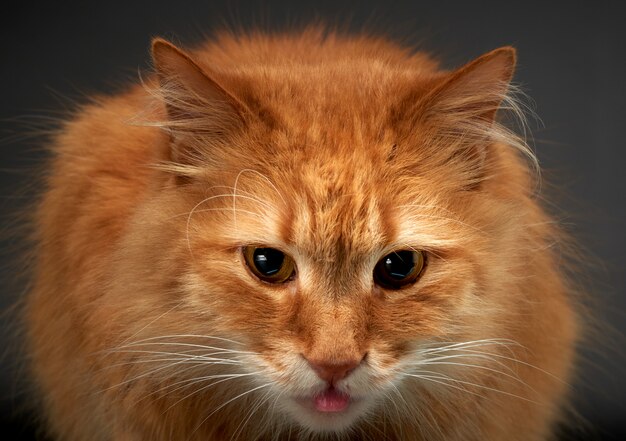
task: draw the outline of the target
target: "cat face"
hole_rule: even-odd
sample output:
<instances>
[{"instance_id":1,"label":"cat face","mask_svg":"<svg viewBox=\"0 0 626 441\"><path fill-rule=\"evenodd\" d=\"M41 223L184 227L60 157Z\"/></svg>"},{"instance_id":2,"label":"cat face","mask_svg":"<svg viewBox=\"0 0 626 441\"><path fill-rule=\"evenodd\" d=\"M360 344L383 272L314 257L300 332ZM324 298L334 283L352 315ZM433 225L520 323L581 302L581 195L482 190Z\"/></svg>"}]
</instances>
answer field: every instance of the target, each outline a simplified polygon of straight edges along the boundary
<instances>
[{"instance_id":1,"label":"cat face","mask_svg":"<svg viewBox=\"0 0 626 441\"><path fill-rule=\"evenodd\" d=\"M502 307L500 300L485 297L492 271L498 271L498 265L485 266L484 259L493 259L493 244L482 228L493 221L484 207L493 202L473 188L486 177L484 129L490 125L500 88L510 78L513 56L505 50L488 55L460 73L429 77L406 99L387 99L398 81L388 83L389 91L359 104L364 110L351 115L354 103L341 110L340 98L319 98L319 109L330 108L341 118L324 118L324 111L307 112L292 102L293 112L285 111L286 102L260 104L247 93L245 84L234 95L205 75L188 57L164 43L157 43L154 54L161 77L172 130L172 157L182 175L168 191L186 206L170 230L178 232L177 280L183 303L201 313L202 320L183 324L178 333L212 335L230 342L225 350L236 371L251 384L241 394L261 394L263 403L311 431L332 432L347 430L365 416L385 412L402 400L414 399L420 387L415 369L426 357L434 342L467 342L491 336L496 323L486 323L490 310ZM443 377L434 370L421 370L422 379L430 376L432 387ZM437 105L458 119L441 120ZM459 127L474 134L457 140L454 136ZM193 98L180 99L180 92L191 89ZM471 88L478 101L467 100L467 87Z\"/></svg>"},{"instance_id":2,"label":"cat face","mask_svg":"<svg viewBox=\"0 0 626 441\"><path fill-rule=\"evenodd\" d=\"M327 152L322 160L291 155L289 160L301 165L280 164L271 169L234 170L218 187L204 183L182 227L193 259L186 285L192 288L188 295L198 309L210 311L211 317L218 317L221 335L244 343L243 370L254 374L254 384L264 389L273 405L309 429L320 431L344 430L389 399L402 400L397 391L406 380L410 381L414 365L420 361L420 349L435 340L464 341L474 337L463 330L478 318L468 310L481 270L473 250L480 241L476 225L466 225L461 213L452 212L453 196L443 199L444 193L431 191L438 184L419 177L409 178L398 173L383 155L373 155L379 144L344 157ZM401 271L390 284L378 272L385 260L394 259L388 272ZM276 270L277 281L260 272L264 269ZM408 273L409 283L401 283Z\"/></svg>"}]
</instances>

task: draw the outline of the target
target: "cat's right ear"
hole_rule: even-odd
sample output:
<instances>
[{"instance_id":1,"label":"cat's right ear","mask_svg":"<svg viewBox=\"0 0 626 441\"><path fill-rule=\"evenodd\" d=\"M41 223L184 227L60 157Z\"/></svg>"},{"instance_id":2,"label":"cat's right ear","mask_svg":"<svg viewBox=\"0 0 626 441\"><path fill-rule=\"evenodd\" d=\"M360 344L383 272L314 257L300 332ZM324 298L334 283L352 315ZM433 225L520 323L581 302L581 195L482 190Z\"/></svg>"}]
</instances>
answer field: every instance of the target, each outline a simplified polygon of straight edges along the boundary
<instances>
[{"instance_id":1,"label":"cat's right ear","mask_svg":"<svg viewBox=\"0 0 626 441\"><path fill-rule=\"evenodd\" d=\"M152 43L152 54L154 66L158 76L160 88L160 96L166 106L168 119L166 126L173 134L214 135L219 137L224 136L242 127L249 109L223 87L204 70L185 52L166 40L155 38Z\"/></svg>"}]
</instances>

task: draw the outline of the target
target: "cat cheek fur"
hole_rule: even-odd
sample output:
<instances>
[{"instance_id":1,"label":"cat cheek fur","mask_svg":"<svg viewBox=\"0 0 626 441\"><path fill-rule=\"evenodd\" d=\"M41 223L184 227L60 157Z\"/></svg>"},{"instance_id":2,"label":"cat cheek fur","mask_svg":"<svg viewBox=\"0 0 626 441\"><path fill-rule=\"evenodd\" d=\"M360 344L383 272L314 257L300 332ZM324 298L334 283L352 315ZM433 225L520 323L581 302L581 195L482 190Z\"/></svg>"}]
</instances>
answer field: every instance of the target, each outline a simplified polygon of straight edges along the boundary
<instances>
[{"instance_id":1,"label":"cat cheek fur","mask_svg":"<svg viewBox=\"0 0 626 441\"><path fill-rule=\"evenodd\" d=\"M546 440L562 416L580 326L570 289L552 246L563 238L557 226L541 208L533 191L532 157L523 141L494 119L498 105L518 109L508 92L516 57L513 48L501 48L448 73L429 57L380 38L339 35L311 28L297 35L223 35L188 53L160 39L153 44L156 73L141 87L85 105L56 137L48 184L36 217L38 245L34 287L27 300L26 317L33 369L50 434L61 440L75 441L321 439L331 432L347 440L368 438L373 432L393 441ZM373 284L373 267L388 252L412 249L427 252L427 267L417 283L400 290L387 290ZM296 278L280 286L256 280L241 257L242 246L272 246L292 256L297 266ZM339 389L353 400L342 412L325 413L316 408L316 393L333 397ZM330 387L313 366L347 361L356 367Z\"/></svg>"}]
</instances>

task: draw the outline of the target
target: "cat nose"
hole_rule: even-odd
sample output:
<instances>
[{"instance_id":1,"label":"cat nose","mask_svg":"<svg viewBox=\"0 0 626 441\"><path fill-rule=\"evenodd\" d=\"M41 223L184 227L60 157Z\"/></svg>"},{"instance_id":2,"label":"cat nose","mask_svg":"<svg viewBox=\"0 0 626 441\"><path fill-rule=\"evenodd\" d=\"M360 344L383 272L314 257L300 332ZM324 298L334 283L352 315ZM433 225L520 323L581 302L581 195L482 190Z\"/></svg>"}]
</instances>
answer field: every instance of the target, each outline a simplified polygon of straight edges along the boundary
<instances>
[{"instance_id":1,"label":"cat nose","mask_svg":"<svg viewBox=\"0 0 626 441\"><path fill-rule=\"evenodd\" d=\"M346 360L337 362L325 360L311 359L305 358L311 367L320 378L332 385L346 377L359 366L365 357L364 355L361 359Z\"/></svg>"}]
</instances>

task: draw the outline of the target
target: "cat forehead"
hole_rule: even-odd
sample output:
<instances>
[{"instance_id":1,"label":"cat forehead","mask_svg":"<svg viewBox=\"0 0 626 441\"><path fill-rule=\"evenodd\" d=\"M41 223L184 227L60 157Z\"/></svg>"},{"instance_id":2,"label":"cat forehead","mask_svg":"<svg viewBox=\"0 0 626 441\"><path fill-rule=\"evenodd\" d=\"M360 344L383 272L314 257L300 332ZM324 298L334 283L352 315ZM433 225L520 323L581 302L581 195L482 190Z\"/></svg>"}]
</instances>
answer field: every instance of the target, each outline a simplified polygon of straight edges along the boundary
<instances>
[{"instance_id":1,"label":"cat forehead","mask_svg":"<svg viewBox=\"0 0 626 441\"><path fill-rule=\"evenodd\" d=\"M234 189L231 197L216 197L209 202L227 210L215 213L237 216L236 226L233 219L224 223L234 228L228 228L238 242L267 244L307 255L316 260L336 261L348 255L354 257L370 255L377 249L384 246L390 236L394 234L387 207L389 196L381 184L380 177L373 172L373 165L355 160L351 163L339 162L336 157L325 158L321 155L314 155L308 160L299 160L289 166L284 164L258 170L246 169L228 179L235 184L227 187Z\"/></svg>"},{"instance_id":2,"label":"cat forehead","mask_svg":"<svg viewBox=\"0 0 626 441\"><path fill-rule=\"evenodd\" d=\"M374 138L361 137L357 131L344 128L343 132L328 135L322 131L308 136L290 136L284 133L269 143L261 154L271 156L271 165L264 163L257 171L247 170L237 180L239 187L250 192L270 206L267 229L272 230L277 244L286 244L315 258L335 262L344 258L356 258L370 256L388 247L397 237L407 235L397 231L399 225L406 225L407 212L401 207L424 200L425 193L409 190L423 188L426 183L423 178L399 169L392 159L394 147L391 135Z\"/></svg>"},{"instance_id":3,"label":"cat forehead","mask_svg":"<svg viewBox=\"0 0 626 441\"><path fill-rule=\"evenodd\" d=\"M458 245L456 240L466 236L466 231L459 231L464 224L455 220L457 214L452 210L453 195L426 176L404 172L383 160L375 159L366 151L351 155L338 153L326 155L312 148L310 156L295 154L291 156L292 162L275 163L270 167L240 172L235 186L242 199L238 198L237 208L242 210L238 216L249 217L252 236L236 239L249 243L261 243L284 248L298 254L306 254L312 258L335 262L342 259L364 260L391 250L410 247L427 248L445 248Z\"/></svg>"},{"instance_id":4,"label":"cat forehead","mask_svg":"<svg viewBox=\"0 0 626 441\"><path fill-rule=\"evenodd\" d=\"M376 60L364 60L354 63L326 63L319 66L264 66L260 68L242 69L235 74L227 74L219 79L252 109L278 129L286 131L292 136L306 137L311 143L320 141L328 143L349 138L355 141L371 138L380 138L381 132L391 129L390 112L400 99L410 93L418 96L429 91L437 74L424 66L390 66Z\"/></svg>"},{"instance_id":5,"label":"cat forehead","mask_svg":"<svg viewBox=\"0 0 626 441\"><path fill-rule=\"evenodd\" d=\"M323 259L334 261L350 253L354 256L371 254L393 235L392 227L384 212L384 195L379 195L375 190L375 183L366 179L364 170L351 170L349 166L345 166L342 174L324 173L325 168L318 169L314 167L309 168L301 177L301 188L294 193L293 215L286 239L294 243L301 249L305 249Z\"/></svg>"}]
</instances>

